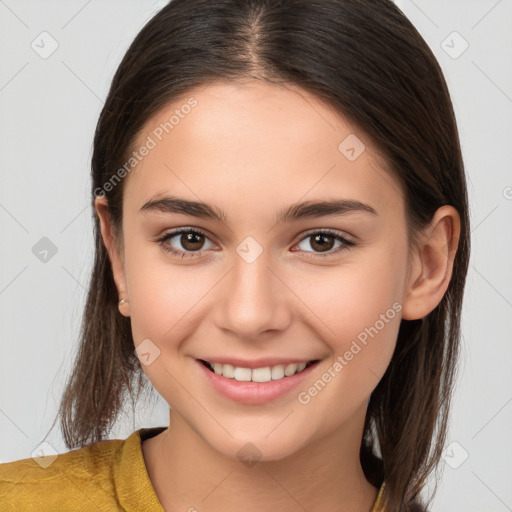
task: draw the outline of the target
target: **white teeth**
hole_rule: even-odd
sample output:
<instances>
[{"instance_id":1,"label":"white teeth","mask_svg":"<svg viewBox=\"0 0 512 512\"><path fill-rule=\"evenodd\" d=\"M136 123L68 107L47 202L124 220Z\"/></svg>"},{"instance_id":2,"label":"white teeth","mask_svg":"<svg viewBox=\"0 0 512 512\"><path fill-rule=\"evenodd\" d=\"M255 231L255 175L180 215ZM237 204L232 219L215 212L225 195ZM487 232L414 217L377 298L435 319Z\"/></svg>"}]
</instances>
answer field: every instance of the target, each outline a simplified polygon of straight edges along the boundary
<instances>
[{"instance_id":1,"label":"white teeth","mask_svg":"<svg viewBox=\"0 0 512 512\"><path fill-rule=\"evenodd\" d=\"M278 380L284 377L284 366L282 365L278 365L274 367L273 366L271 372L271 376L272 380Z\"/></svg>"},{"instance_id":2,"label":"white teeth","mask_svg":"<svg viewBox=\"0 0 512 512\"><path fill-rule=\"evenodd\" d=\"M236 367L234 371L234 376L235 380L242 381L250 381L251 379L251 369L245 368Z\"/></svg>"},{"instance_id":3,"label":"white teeth","mask_svg":"<svg viewBox=\"0 0 512 512\"><path fill-rule=\"evenodd\" d=\"M297 364L292 363L292 364L287 365L284 370L284 374L287 376L291 376L292 375L296 372L297 368Z\"/></svg>"},{"instance_id":4,"label":"white teeth","mask_svg":"<svg viewBox=\"0 0 512 512\"><path fill-rule=\"evenodd\" d=\"M306 361L298 364L294 363L291 363L287 365L278 365L271 367L265 367L252 369L248 368L236 367L228 364L212 363L208 363L216 374L221 375L228 378L246 382L250 381L263 383L273 380L280 380L286 376L288 377L300 372L305 368L307 364Z\"/></svg>"},{"instance_id":5,"label":"white teeth","mask_svg":"<svg viewBox=\"0 0 512 512\"><path fill-rule=\"evenodd\" d=\"M271 380L272 380L271 368L270 367L266 367L262 368L252 369L252 375L251 380L255 382L267 382Z\"/></svg>"},{"instance_id":6,"label":"white teeth","mask_svg":"<svg viewBox=\"0 0 512 512\"><path fill-rule=\"evenodd\" d=\"M234 378L235 374L235 367L231 366L233 365L225 364L227 365L221 365L222 373L220 374L228 378Z\"/></svg>"}]
</instances>

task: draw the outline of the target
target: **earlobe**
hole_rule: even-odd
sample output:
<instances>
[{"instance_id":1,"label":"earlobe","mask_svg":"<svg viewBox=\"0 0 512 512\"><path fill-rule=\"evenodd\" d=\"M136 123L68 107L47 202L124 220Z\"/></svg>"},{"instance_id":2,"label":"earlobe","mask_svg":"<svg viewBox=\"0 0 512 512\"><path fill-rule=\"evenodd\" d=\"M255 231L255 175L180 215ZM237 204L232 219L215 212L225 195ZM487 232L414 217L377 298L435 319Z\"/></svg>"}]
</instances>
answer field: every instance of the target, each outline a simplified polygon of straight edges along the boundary
<instances>
[{"instance_id":1,"label":"earlobe","mask_svg":"<svg viewBox=\"0 0 512 512\"><path fill-rule=\"evenodd\" d=\"M460 236L460 217L456 209L446 204L437 210L430 224L422 234L420 240L414 250L413 260L403 303L403 313L402 318L406 320L413 320L422 318L429 314L441 301L447 289L452 276L453 266Z\"/></svg>"},{"instance_id":2,"label":"earlobe","mask_svg":"<svg viewBox=\"0 0 512 512\"><path fill-rule=\"evenodd\" d=\"M128 305L128 295L125 276L124 264L118 249L108 209L108 204L106 198L102 197L95 200L95 208L100 224L101 235L110 260L114 279L118 293L120 299L127 299L119 308L120 313L129 318Z\"/></svg>"}]
</instances>

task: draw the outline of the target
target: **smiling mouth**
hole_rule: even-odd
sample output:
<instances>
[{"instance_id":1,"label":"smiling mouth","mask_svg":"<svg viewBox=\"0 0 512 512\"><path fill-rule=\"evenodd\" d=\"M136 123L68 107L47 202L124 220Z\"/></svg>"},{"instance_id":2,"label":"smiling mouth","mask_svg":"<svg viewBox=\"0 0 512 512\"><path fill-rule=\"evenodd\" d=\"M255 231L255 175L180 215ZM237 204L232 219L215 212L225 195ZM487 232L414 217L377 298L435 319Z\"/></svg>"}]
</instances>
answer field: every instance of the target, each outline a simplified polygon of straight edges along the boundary
<instances>
[{"instance_id":1,"label":"smiling mouth","mask_svg":"<svg viewBox=\"0 0 512 512\"><path fill-rule=\"evenodd\" d=\"M199 362L205 366L211 372L229 379L233 379L239 381L249 381L262 383L267 382L284 379L302 372L307 368L319 362L320 360L314 360L307 362L270 366L259 368L250 369L250 368L237 367L227 364L213 363L200 359Z\"/></svg>"}]
</instances>

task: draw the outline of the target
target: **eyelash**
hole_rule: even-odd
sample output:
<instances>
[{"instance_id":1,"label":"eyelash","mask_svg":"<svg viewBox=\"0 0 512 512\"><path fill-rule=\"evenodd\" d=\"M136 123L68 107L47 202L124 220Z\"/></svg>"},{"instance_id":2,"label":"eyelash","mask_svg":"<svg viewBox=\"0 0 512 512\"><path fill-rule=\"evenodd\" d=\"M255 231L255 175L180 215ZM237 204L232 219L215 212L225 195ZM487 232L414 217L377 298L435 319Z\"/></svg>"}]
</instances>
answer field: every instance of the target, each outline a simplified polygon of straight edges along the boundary
<instances>
[{"instance_id":1,"label":"eyelash","mask_svg":"<svg viewBox=\"0 0 512 512\"><path fill-rule=\"evenodd\" d=\"M196 228L180 228L165 235L157 241L165 251L170 253L174 256L180 256L183 258L195 257L196 254L200 254L203 250L187 252L175 250L168 244L166 242L180 234L187 233L198 234L207 238L206 233ZM312 252L316 255L312 257L325 257L337 254L356 245L355 243L348 240L335 231L328 229L323 230L311 231L305 234L303 238L297 243L300 243L308 238L319 234L332 236L337 241L341 242L343 245L330 252L324 253L318 253Z\"/></svg>"}]
</instances>

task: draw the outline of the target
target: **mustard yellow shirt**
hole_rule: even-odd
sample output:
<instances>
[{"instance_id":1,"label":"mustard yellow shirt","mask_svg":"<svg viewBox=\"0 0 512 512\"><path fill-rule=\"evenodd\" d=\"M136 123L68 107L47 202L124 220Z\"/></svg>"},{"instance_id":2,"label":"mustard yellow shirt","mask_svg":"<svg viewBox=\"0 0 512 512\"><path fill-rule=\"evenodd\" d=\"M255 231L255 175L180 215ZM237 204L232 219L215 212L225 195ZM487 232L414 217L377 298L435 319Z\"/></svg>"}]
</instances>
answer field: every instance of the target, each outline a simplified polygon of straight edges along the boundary
<instances>
[{"instance_id":1,"label":"mustard yellow shirt","mask_svg":"<svg viewBox=\"0 0 512 512\"><path fill-rule=\"evenodd\" d=\"M162 432L168 427L153 427L136 430L127 439L106 440L95 444L54 456L48 455L37 459L29 458L7 463L0 464L0 512L110 512L114 511L137 512L165 512L150 481L143 456L141 442ZM382 512L379 504L384 485L383 483L371 512Z\"/></svg>"}]
</instances>

